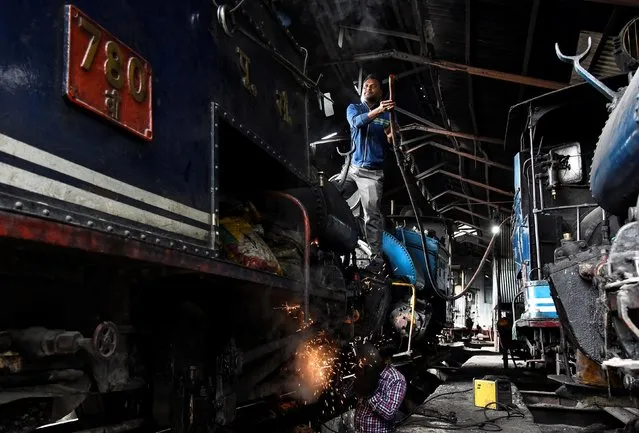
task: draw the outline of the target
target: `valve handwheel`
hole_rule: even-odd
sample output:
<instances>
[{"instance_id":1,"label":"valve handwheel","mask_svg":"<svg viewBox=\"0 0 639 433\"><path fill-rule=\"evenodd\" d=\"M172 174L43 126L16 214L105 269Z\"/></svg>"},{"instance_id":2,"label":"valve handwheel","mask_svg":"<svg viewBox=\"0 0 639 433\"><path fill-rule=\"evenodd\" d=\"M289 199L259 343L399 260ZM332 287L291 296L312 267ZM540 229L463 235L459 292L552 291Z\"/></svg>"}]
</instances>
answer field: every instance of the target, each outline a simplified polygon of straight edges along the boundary
<instances>
[{"instance_id":1,"label":"valve handwheel","mask_svg":"<svg viewBox=\"0 0 639 433\"><path fill-rule=\"evenodd\" d=\"M115 352L118 342L118 331L117 326L112 322L106 321L99 324L95 329L92 340L93 347L95 354L104 359L110 358Z\"/></svg>"}]
</instances>

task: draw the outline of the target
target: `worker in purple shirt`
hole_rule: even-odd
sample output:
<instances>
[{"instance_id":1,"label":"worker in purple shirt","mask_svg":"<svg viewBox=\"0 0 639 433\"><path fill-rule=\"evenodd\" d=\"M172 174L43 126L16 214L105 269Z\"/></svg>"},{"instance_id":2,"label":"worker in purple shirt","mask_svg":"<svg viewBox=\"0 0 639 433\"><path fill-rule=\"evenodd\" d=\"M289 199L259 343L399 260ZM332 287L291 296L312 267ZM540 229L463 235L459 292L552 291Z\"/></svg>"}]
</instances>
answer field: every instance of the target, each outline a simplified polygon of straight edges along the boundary
<instances>
[{"instance_id":1,"label":"worker in purple shirt","mask_svg":"<svg viewBox=\"0 0 639 433\"><path fill-rule=\"evenodd\" d=\"M384 358L373 344L368 343L359 346L356 350L359 367L356 375L355 392L358 397L358 402L355 412L355 432L360 433L385 433L393 431L398 420L399 410L406 393L406 379L396 368L391 365L389 357Z\"/></svg>"}]
</instances>

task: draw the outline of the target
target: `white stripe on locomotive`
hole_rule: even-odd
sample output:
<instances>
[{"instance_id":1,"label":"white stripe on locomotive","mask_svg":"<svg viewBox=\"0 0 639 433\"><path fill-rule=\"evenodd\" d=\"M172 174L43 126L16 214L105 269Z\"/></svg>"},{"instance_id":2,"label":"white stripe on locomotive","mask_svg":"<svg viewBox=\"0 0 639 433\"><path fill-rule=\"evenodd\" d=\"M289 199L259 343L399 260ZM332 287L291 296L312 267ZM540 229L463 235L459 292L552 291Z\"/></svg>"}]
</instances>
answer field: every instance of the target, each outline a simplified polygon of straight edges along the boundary
<instances>
[{"instance_id":1,"label":"white stripe on locomotive","mask_svg":"<svg viewBox=\"0 0 639 433\"><path fill-rule=\"evenodd\" d=\"M102 188L159 208L175 214L184 216L205 224L211 224L211 214L188 206L136 187L64 159L0 133L0 151L30 162Z\"/></svg>"},{"instance_id":2,"label":"white stripe on locomotive","mask_svg":"<svg viewBox=\"0 0 639 433\"><path fill-rule=\"evenodd\" d=\"M76 187L0 162L0 183L52 198L56 199L125 219L196 239L203 240L207 239L209 235L208 231L123 203L98 195Z\"/></svg>"}]
</instances>

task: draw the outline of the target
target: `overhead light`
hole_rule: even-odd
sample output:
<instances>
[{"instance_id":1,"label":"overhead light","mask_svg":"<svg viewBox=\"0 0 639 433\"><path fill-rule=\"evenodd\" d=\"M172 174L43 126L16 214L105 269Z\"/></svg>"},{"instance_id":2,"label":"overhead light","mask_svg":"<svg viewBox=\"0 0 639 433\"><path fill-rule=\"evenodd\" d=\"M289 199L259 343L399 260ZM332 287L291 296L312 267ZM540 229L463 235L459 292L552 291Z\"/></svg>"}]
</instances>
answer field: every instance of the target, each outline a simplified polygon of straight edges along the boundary
<instances>
[{"instance_id":1,"label":"overhead light","mask_svg":"<svg viewBox=\"0 0 639 433\"><path fill-rule=\"evenodd\" d=\"M496 224L491 226L491 233L494 234L498 234L500 232L500 228L498 224L497 226Z\"/></svg>"},{"instance_id":2,"label":"overhead light","mask_svg":"<svg viewBox=\"0 0 639 433\"><path fill-rule=\"evenodd\" d=\"M321 140L325 140L333 137L337 135L337 132L332 132L334 133L329 134L326 136L321 138Z\"/></svg>"}]
</instances>

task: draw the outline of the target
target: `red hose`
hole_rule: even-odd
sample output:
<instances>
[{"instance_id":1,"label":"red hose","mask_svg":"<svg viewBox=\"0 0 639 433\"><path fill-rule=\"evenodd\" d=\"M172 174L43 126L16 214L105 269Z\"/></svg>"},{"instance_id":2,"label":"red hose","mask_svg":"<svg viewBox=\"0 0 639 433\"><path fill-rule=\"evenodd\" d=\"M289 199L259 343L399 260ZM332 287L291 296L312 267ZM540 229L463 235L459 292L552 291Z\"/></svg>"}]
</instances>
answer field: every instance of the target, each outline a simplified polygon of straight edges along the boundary
<instances>
[{"instance_id":1,"label":"red hose","mask_svg":"<svg viewBox=\"0 0 639 433\"><path fill-rule=\"evenodd\" d=\"M287 199L298 207L302 215L304 226L304 256L303 260L304 274L304 321L306 324L310 320L309 313L309 302L310 280L310 245L311 229L309 217L306 209L299 199L289 194L277 191L272 191L271 194Z\"/></svg>"}]
</instances>

